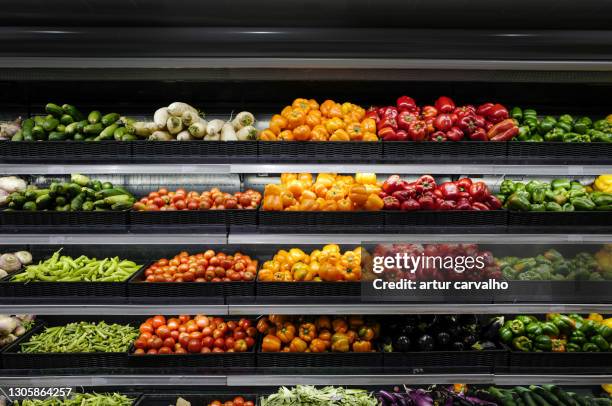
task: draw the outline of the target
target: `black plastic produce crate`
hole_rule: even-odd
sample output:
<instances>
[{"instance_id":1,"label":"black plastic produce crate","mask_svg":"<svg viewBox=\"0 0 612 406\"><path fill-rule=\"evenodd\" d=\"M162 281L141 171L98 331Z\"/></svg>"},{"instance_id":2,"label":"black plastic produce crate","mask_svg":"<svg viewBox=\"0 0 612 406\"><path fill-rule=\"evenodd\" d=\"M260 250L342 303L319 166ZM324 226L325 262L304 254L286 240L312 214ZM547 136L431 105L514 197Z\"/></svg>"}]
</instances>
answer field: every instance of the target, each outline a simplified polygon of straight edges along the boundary
<instances>
[{"instance_id":1,"label":"black plastic produce crate","mask_svg":"<svg viewBox=\"0 0 612 406\"><path fill-rule=\"evenodd\" d=\"M201 353L199 354L175 354L135 355L133 346L129 351L128 360L128 366L132 368L188 368L209 369L213 372L250 370L256 367L256 361L254 347L248 352Z\"/></svg>"},{"instance_id":2,"label":"black plastic produce crate","mask_svg":"<svg viewBox=\"0 0 612 406\"><path fill-rule=\"evenodd\" d=\"M508 142L508 162L514 164L601 164L606 165L612 163L612 143L574 143L552 142Z\"/></svg>"},{"instance_id":3,"label":"black plastic produce crate","mask_svg":"<svg viewBox=\"0 0 612 406\"><path fill-rule=\"evenodd\" d=\"M612 295L609 294L612 290L612 281L597 281L583 280L561 281L519 281L513 280L508 282L508 289L494 292L494 301L498 303L519 302L574 303L612 303Z\"/></svg>"},{"instance_id":4,"label":"black plastic produce crate","mask_svg":"<svg viewBox=\"0 0 612 406\"><path fill-rule=\"evenodd\" d=\"M256 405L259 403L257 402L258 395L250 393L246 394L238 393L232 393L188 393L167 393L143 394L133 406L163 406L174 405L179 397L184 399L191 403L192 406L205 406L215 400L220 400L223 405L225 401L232 400L237 396L242 396L247 401L251 401Z\"/></svg>"},{"instance_id":5,"label":"black plastic produce crate","mask_svg":"<svg viewBox=\"0 0 612 406\"><path fill-rule=\"evenodd\" d=\"M171 141L167 142L137 141L131 142L132 148L132 161L145 163L156 162L173 162L177 161L202 164L211 164L253 162L257 161L258 155L258 141L210 141L194 140L192 141Z\"/></svg>"},{"instance_id":6,"label":"black plastic produce crate","mask_svg":"<svg viewBox=\"0 0 612 406\"><path fill-rule=\"evenodd\" d=\"M107 141L88 142L82 141L36 141L30 142L26 141L20 142L0 141L0 162L31 163L97 163L120 162L130 162L132 154L131 142Z\"/></svg>"},{"instance_id":7,"label":"black plastic produce crate","mask_svg":"<svg viewBox=\"0 0 612 406\"><path fill-rule=\"evenodd\" d=\"M255 281L209 282L144 282L145 278L144 274L147 268L154 263L149 263L132 276L127 285L128 295L132 298L153 298L157 299L162 298L175 298L181 300L188 298L197 298L201 300L209 299L225 303L225 298L231 296L255 296Z\"/></svg>"},{"instance_id":8,"label":"black plastic produce crate","mask_svg":"<svg viewBox=\"0 0 612 406\"><path fill-rule=\"evenodd\" d=\"M357 297L361 295L361 282L269 282L257 281L256 290L257 296L274 297L292 297L296 296L305 297L341 297L346 296Z\"/></svg>"},{"instance_id":9,"label":"black plastic produce crate","mask_svg":"<svg viewBox=\"0 0 612 406\"><path fill-rule=\"evenodd\" d=\"M316 142L314 141L259 141L259 158L260 162L355 162L381 161L383 157L383 147L381 142L349 142L327 141Z\"/></svg>"},{"instance_id":10,"label":"black plastic produce crate","mask_svg":"<svg viewBox=\"0 0 612 406\"><path fill-rule=\"evenodd\" d=\"M225 233L231 228L242 230L256 230L258 210L207 210L199 211L184 210L180 211L132 211L129 213L130 231L138 233L157 231L162 232L192 233L196 232Z\"/></svg>"},{"instance_id":11,"label":"black plastic produce crate","mask_svg":"<svg viewBox=\"0 0 612 406\"><path fill-rule=\"evenodd\" d=\"M569 374L608 374L612 373L612 352L525 352L511 351L509 355L509 373L546 373Z\"/></svg>"},{"instance_id":12,"label":"black plastic produce crate","mask_svg":"<svg viewBox=\"0 0 612 406\"><path fill-rule=\"evenodd\" d=\"M42 332L45 326L44 324L38 324L19 339L10 345L2 352L3 363L4 369L23 369L36 370L41 369L82 368L86 369L109 368L123 368L127 367L127 352L117 353L20 353L20 344L28 341L32 336Z\"/></svg>"},{"instance_id":13,"label":"black plastic produce crate","mask_svg":"<svg viewBox=\"0 0 612 406\"><path fill-rule=\"evenodd\" d=\"M334 352L313 353L269 352L262 352L260 346L257 355L257 364L258 368L272 369L283 368L336 368L340 369L351 368L381 368L383 365L383 354L379 352L360 353L356 352L348 352L344 353Z\"/></svg>"},{"instance_id":14,"label":"black plastic produce crate","mask_svg":"<svg viewBox=\"0 0 612 406\"><path fill-rule=\"evenodd\" d=\"M484 232L491 233L501 233L506 232L507 224L507 211L503 210L491 210L487 211L467 210L457 210L455 211L384 211L385 221L385 232L409 233L422 232L433 233L438 232L442 233L447 232L480 233Z\"/></svg>"},{"instance_id":15,"label":"black plastic produce crate","mask_svg":"<svg viewBox=\"0 0 612 406\"><path fill-rule=\"evenodd\" d=\"M366 232L379 233L384 230L384 212L367 211L269 211L259 210L259 231L266 232L307 233L357 233Z\"/></svg>"},{"instance_id":16,"label":"black plastic produce crate","mask_svg":"<svg viewBox=\"0 0 612 406\"><path fill-rule=\"evenodd\" d=\"M384 353L383 357L384 367L394 371L410 371L410 373L494 373L497 367L506 367L508 364L508 358L509 352L505 349L496 349L498 350L468 351L448 351L396 352Z\"/></svg>"},{"instance_id":17,"label":"black plastic produce crate","mask_svg":"<svg viewBox=\"0 0 612 406\"><path fill-rule=\"evenodd\" d=\"M127 232L128 228L128 211L77 211L71 212L49 211L27 211L17 210L15 211L5 210L0 212L0 229L2 233L13 233L17 232L32 233L109 233L114 232L118 233Z\"/></svg>"},{"instance_id":18,"label":"black plastic produce crate","mask_svg":"<svg viewBox=\"0 0 612 406\"><path fill-rule=\"evenodd\" d=\"M55 298L88 297L121 298L126 298L128 293L128 281L120 282L18 282L10 282L11 277L23 271L20 271L9 275L0 281L0 293L4 298L8 297L17 298Z\"/></svg>"},{"instance_id":19,"label":"black plastic produce crate","mask_svg":"<svg viewBox=\"0 0 612 406\"><path fill-rule=\"evenodd\" d=\"M430 141L422 142L383 141L383 159L385 162L402 163L421 163L425 162L440 163L481 163L486 162L495 163L506 159L507 151L507 142L488 142L470 141L448 142L434 142Z\"/></svg>"},{"instance_id":20,"label":"black plastic produce crate","mask_svg":"<svg viewBox=\"0 0 612 406\"><path fill-rule=\"evenodd\" d=\"M527 212L509 211L508 216L508 224L509 232L562 233L570 233L574 232L587 233L608 233L612 225L612 212L608 211L585 211L563 212Z\"/></svg>"}]
</instances>

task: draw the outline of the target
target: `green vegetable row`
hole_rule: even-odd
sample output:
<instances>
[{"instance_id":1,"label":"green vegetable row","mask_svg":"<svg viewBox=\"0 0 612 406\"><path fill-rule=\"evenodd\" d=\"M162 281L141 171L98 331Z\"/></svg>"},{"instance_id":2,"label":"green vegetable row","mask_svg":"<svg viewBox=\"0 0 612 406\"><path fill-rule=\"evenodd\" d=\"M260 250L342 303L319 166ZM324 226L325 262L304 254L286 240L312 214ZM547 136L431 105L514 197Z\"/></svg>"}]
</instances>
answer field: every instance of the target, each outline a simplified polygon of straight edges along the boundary
<instances>
[{"instance_id":1,"label":"green vegetable row","mask_svg":"<svg viewBox=\"0 0 612 406\"><path fill-rule=\"evenodd\" d=\"M488 388L487 392L500 402L499 404L503 406L599 406L597 405L606 406L612 405L612 401L609 397L605 398L597 398L587 395L582 395L572 392L568 392L554 385L546 385L538 386L532 385L528 387L517 386L510 389L506 389L495 387Z\"/></svg>"},{"instance_id":2,"label":"green vegetable row","mask_svg":"<svg viewBox=\"0 0 612 406\"><path fill-rule=\"evenodd\" d=\"M507 179L501 183L498 197L502 202L504 208L517 211L586 211L597 210L608 211L612 210L612 193L594 191L588 186L584 186L579 182L566 179L555 179L549 183L536 180L527 182L514 181Z\"/></svg>"},{"instance_id":3,"label":"green vegetable row","mask_svg":"<svg viewBox=\"0 0 612 406\"><path fill-rule=\"evenodd\" d=\"M95 110L90 112L86 117L74 106L67 104L60 106L49 102L44 109L49 114L45 116L37 116L24 120L21 129L12 137L11 141L63 141L67 140L82 141L90 141L113 140L130 141L138 139L135 135L129 133L126 126L132 122L129 118L122 117L117 113L109 113L104 115L99 111Z\"/></svg>"},{"instance_id":4,"label":"green vegetable row","mask_svg":"<svg viewBox=\"0 0 612 406\"><path fill-rule=\"evenodd\" d=\"M21 353L75 353L116 352L127 352L130 346L139 334L139 330L129 325L109 324L102 321L98 323L77 322L55 327L46 327L42 333L33 336L26 342L21 344Z\"/></svg>"},{"instance_id":5,"label":"green vegetable row","mask_svg":"<svg viewBox=\"0 0 612 406\"><path fill-rule=\"evenodd\" d=\"M40 189L33 185L29 185L25 191L12 193L7 197L8 210L19 210L36 211L43 210L66 211L106 211L110 210L117 211L130 209L135 201L134 196L126 190L109 182L101 182L97 180L92 180L86 176L78 174L72 174L70 182L52 182L48 188Z\"/></svg>"},{"instance_id":6,"label":"green vegetable row","mask_svg":"<svg viewBox=\"0 0 612 406\"><path fill-rule=\"evenodd\" d=\"M596 256L586 252L582 252L570 259L566 259L561 253L554 249L549 249L542 254L532 257L522 258L509 256L496 259L496 262L502 272L503 278L507 280L592 280L596 281L605 280L612 280L612 270L604 269L598 262Z\"/></svg>"},{"instance_id":7,"label":"green vegetable row","mask_svg":"<svg viewBox=\"0 0 612 406\"><path fill-rule=\"evenodd\" d=\"M78 393L71 397L62 399L58 398L36 399L25 399L21 401L16 401L12 404L15 406L131 406L135 400L125 395L117 393L104 393L100 394L96 393Z\"/></svg>"},{"instance_id":8,"label":"green vegetable row","mask_svg":"<svg viewBox=\"0 0 612 406\"><path fill-rule=\"evenodd\" d=\"M526 352L593 352L610 351L610 346L612 342L612 329L604 324L590 318L586 319L577 314L564 315L560 314L548 314L545 321L540 321L535 316L520 315L510 320L506 321L499 331L499 337L501 341L511 346L514 350Z\"/></svg>"},{"instance_id":9,"label":"green vegetable row","mask_svg":"<svg viewBox=\"0 0 612 406\"><path fill-rule=\"evenodd\" d=\"M122 282L126 280L138 270L141 266L131 261L125 260L121 260L117 257L99 260L82 255L75 259L69 256L60 256L61 249L56 252L48 259L32 265L28 265L24 271L15 275L11 278L11 282Z\"/></svg>"},{"instance_id":10,"label":"green vegetable row","mask_svg":"<svg viewBox=\"0 0 612 406\"><path fill-rule=\"evenodd\" d=\"M579 117L575 118L567 113L557 118L550 116L539 118L536 111L532 109L523 109L516 107L511 110L510 116L519 122L519 133L516 140L530 142L612 142L612 124L608 119L603 119L593 122L591 118L587 117Z\"/></svg>"}]
</instances>

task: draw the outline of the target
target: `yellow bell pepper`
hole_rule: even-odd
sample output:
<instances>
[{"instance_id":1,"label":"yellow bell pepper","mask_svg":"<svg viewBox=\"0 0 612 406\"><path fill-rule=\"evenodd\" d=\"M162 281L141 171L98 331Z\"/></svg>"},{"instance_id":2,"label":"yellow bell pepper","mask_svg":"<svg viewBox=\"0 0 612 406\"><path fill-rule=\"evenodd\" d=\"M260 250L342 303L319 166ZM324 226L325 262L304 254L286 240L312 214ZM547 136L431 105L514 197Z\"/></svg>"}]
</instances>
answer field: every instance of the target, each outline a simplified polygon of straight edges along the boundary
<instances>
[{"instance_id":1,"label":"yellow bell pepper","mask_svg":"<svg viewBox=\"0 0 612 406\"><path fill-rule=\"evenodd\" d=\"M603 320L602 323L603 324L606 326L610 328L612 328L612 318L610 318Z\"/></svg>"},{"instance_id":2,"label":"yellow bell pepper","mask_svg":"<svg viewBox=\"0 0 612 406\"><path fill-rule=\"evenodd\" d=\"M355 179L357 183L365 185L370 184L376 184L377 179L375 173L356 173L355 178Z\"/></svg>"},{"instance_id":3,"label":"yellow bell pepper","mask_svg":"<svg viewBox=\"0 0 612 406\"><path fill-rule=\"evenodd\" d=\"M604 320L602 315L597 313L590 313L588 317L588 320L592 320L596 322L600 323Z\"/></svg>"},{"instance_id":4,"label":"yellow bell pepper","mask_svg":"<svg viewBox=\"0 0 612 406\"><path fill-rule=\"evenodd\" d=\"M603 390L612 395L612 384L603 384L600 386L604 389Z\"/></svg>"},{"instance_id":5,"label":"yellow bell pepper","mask_svg":"<svg viewBox=\"0 0 612 406\"><path fill-rule=\"evenodd\" d=\"M612 193L612 174L601 174L595 181L593 185L594 190L608 193Z\"/></svg>"}]
</instances>

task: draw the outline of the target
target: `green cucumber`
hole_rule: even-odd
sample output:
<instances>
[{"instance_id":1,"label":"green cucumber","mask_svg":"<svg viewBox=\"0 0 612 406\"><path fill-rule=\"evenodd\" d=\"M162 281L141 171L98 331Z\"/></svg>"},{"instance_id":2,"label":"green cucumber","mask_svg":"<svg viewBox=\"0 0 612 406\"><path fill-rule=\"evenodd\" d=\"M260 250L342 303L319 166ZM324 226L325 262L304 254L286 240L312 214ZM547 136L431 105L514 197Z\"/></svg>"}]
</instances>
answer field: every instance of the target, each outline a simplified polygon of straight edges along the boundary
<instances>
[{"instance_id":1,"label":"green cucumber","mask_svg":"<svg viewBox=\"0 0 612 406\"><path fill-rule=\"evenodd\" d=\"M111 206L111 209L115 211L128 210L132 208L133 204L134 203L126 201L124 202L120 202L116 203Z\"/></svg>"},{"instance_id":2,"label":"green cucumber","mask_svg":"<svg viewBox=\"0 0 612 406\"><path fill-rule=\"evenodd\" d=\"M89 136L93 135L97 135L96 136L100 134L104 128L104 126L100 123L96 123L94 124L90 124L84 127L83 132Z\"/></svg>"},{"instance_id":3,"label":"green cucumber","mask_svg":"<svg viewBox=\"0 0 612 406\"><path fill-rule=\"evenodd\" d=\"M113 136L115 140L120 141L127 130L125 127L119 127L114 131Z\"/></svg>"},{"instance_id":4,"label":"green cucumber","mask_svg":"<svg viewBox=\"0 0 612 406\"><path fill-rule=\"evenodd\" d=\"M66 134L63 132L58 131L54 131L50 133L48 139L50 141L64 141L66 138Z\"/></svg>"},{"instance_id":5,"label":"green cucumber","mask_svg":"<svg viewBox=\"0 0 612 406\"><path fill-rule=\"evenodd\" d=\"M121 138L121 141L137 141L138 139L138 137L132 134L125 133Z\"/></svg>"},{"instance_id":6,"label":"green cucumber","mask_svg":"<svg viewBox=\"0 0 612 406\"><path fill-rule=\"evenodd\" d=\"M84 115L77 109L73 106L68 104L65 104L61 106L64 113L71 116L75 121L80 121L85 119Z\"/></svg>"},{"instance_id":7,"label":"green cucumber","mask_svg":"<svg viewBox=\"0 0 612 406\"><path fill-rule=\"evenodd\" d=\"M96 192L95 196L96 200L99 200L104 199L108 197L119 195L125 195L126 193L124 190L116 188L107 189L103 189L97 192Z\"/></svg>"},{"instance_id":8,"label":"green cucumber","mask_svg":"<svg viewBox=\"0 0 612 406\"><path fill-rule=\"evenodd\" d=\"M55 205L58 206L63 206L67 204L67 201L65 197L63 196L57 196L55 199Z\"/></svg>"},{"instance_id":9,"label":"green cucumber","mask_svg":"<svg viewBox=\"0 0 612 406\"><path fill-rule=\"evenodd\" d=\"M100 111L95 110L90 112L87 118L87 120L89 123L90 124L96 124L100 122L102 116Z\"/></svg>"},{"instance_id":10,"label":"green cucumber","mask_svg":"<svg viewBox=\"0 0 612 406\"><path fill-rule=\"evenodd\" d=\"M49 118L47 118L43 123L42 127L46 132L50 132L54 130L59 124L59 120L53 117Z\"/></svg>"},{"instance_id":11,"label":"green cucumber","mask_svg":"<svg viewBox=\"0 0 612 406\"><path fill-rule=\"evenodd\" d=\"M83 132L84 128L88 125L89 125L89 122L86 120L82 120L77 122L76 129L77 132Z\"/></svg>"},{"instance_id":12,"label":"green cucumber","mask_svg":"<svg viewBox=\"0 0 612 406\"><path fill-rule=\"evenodd\" d=\"M45 117L41 116L36 116L32 119L34 119L35 125L43 126L41 125L45 122Z\"/></svg>"},{"instance_id":13,"label":"green cucumber","mask_svg":"<svg viewBox=\"0 0 612 406\"><path fill-rule=\"evenodd\" d=\"M59 106L53 103L48 103L45 107L45 111L49 114L50 114L56 117L61 117L64 113L63 109Z\"/></svg>"},{"instance_id":14,"label":"green cucumber","mask_svg":"<svg viewBox=\"0 0 612 406\"><path fill-rule=\"evenodd\" d=\"M12 136L11 141L23 141L24 139L22 130L19 130Z\"/></svg>"},{"instance_id":15,"label":"green cucumber","mask_svg":"<svg viewBox=\"0 0 612 406\"><path fill-rule=\"evenodd\" d=\"M38 125L36 125L32 128L32 132L31 135L37 140L43 140L47 139L47 134L43 127Z\"/></svg>"},{"instance_id":16,"label":"green cucumber","mask_svg":"<svg viewBox=\"0 0 612 406\"><path fill-rule=\"evenodd\" d=\"M104 126L109 126L116 123L119 120L120 116L118 113L108 113L101 118L101 121Z\"/></svg>"},{"instance_id":17,"label":"green cucumber","mask_svg":"<svg viewBox=\"0 0 612 406\"><path fill-rule=\"evenodd\" d=\"M78 132L74 134L73 139L76 141L82 141L86 138L85 137L82 133Z\"/></svg>"},{"instance_id":18,"label":"green cucumber","mask_svg":"<svg viewBox=\"0 0 612 406\"><path fill-rule=\"evenodd\" d=\"M69 135L74 135L76 132L77 134L77 127L79 123L78 122L74 122L67 125L66 126L64 132Z\"/></svg>"},{"instance_id":19,"label":"green cucumber","mask_svg":"<svg viewBox=\"0 0 612 406\"><path fill-rule=\"evenodd\" d=\"M23 205L22 210L31 211L36 211L37 209L36 203L31 201L27 202L26 201Z\"/></svg>"},{"instance_id":20,"label":"green cucumber","mask_svg":"<svg viewBox=\"0 0 612 406\"><path fill-rule=\"evenodd\" d=\"M47 208L47 206L51 203L52 199L50 195L49 194L45 194L40 196L35 200L37 208L41 209L42 208Z\"/></svg>"},{"instance_id":21,"label":"green cucumber","mask_svg":"<svg viewBox=\"0 0 612 406\"><path fill-rule=\"evenodd\" d=\"M34 138L32 131L35 125L35 121L33 119L29 118L22 123L21 132L22 130L23 139L27 141L31 141L35 139Z\"/></svg>"},{"instance_id":22,"label":"green cucumber","mask_svg":"<svg viewBox=\"0 0 612 406\"><path fill-rule=\"evenodd\" d=\"M56 128L55 131L61 132L65 132L65 130L66 126L60 123Z\"/></svg>"},{"instance_id":23,"label":"green cucumber","mask_svg":"<svg viewBox=\"0 0 612 406\"><path fill-rule=\"evenodd\" d=\"M94 205L92 201L87 201L83 203L82 210L85 211L91 211L94 209Z\"/></svg>"},{"instance_id":24,"label":"green cucumber","mask_svg":"<svg viewBox=\"0 0 612 406\"><path fill-rule=\"evenodd\" d=\"M114 131L118 128L118 124L113 124L108 126L102 130L96 138L96 140L106 140L113 139Z\"/></svg>"},{"instance_id":25,"label":"green cucumber","mask_svg":"<svg viewBox=\"0 0 612 406\"><path fill-rule=\"evenodd\" d=\"M73 123L75 121L73 117L67 114L63 114L60 119L60 123L66 125Z\"/></svg>"}]
</instances>

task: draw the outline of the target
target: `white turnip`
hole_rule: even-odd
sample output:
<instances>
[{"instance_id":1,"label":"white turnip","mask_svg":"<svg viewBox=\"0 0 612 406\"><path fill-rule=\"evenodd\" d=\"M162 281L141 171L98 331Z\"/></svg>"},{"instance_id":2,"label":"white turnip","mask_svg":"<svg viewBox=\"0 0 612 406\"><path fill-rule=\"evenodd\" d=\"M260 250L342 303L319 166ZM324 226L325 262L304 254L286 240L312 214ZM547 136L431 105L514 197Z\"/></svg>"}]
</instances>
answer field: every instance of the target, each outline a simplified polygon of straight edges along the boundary
<instances>
[{"instance_id":1,"label":"white turnip","mask_svg":"<svg viewBox=\"0 0 612 406\"><path fill-rule=\"evenodd\" d=\"M177 117L169 117L167 121L166 126L168 132L173 135L180 133L183 129L183 124L181 118Z\"/></svg>"},{"instance_id":2,"label":"white turnip","mask_svg":"<svg viewBox=\"0 0 612 406\"><path fill-rule=\"evenodd\" d=\"M258 136L258 131L255 127L251 126L246 126L239 130L236 134L238 140L243 141L249 141L256 140Z\"/></svg>"},{"instance_id":3,"label":"white turnip","mask_svg":"<svg viewBox=\"0 0 612 406\"><path fill-rule=\"evenodd\" d=\"M8 193L19 192L23 191L27 188L27 183L22 179L15 176L10 176L6 177L0 177L0 188Z\"/></svg>"},{"instance_id":4,"label":"white turnip","mask_svg":"<svg viewBox=\"0 0 612 406\"><path fill-rule=\"evenodd\" d=\"M205 120L201 120L201 121L194 123L193 124L189 126L188 130L191 136L198 139L202 139L206 134L206 130L208 122Z\"/></svg>"},{"instance_id":5,"label":"white turnip","mask_svg":"<svg viewBox=\"0 0 612 406\"><path fill-rule=\"evenodd\" d=\"M238 139L235 132L234 128L231 123L225 123L222 128L220 140L223 141L237 141Z\"/></svg>"},{"instance_id":6,"label":"white turnip","mask_svg":"<svg viewBox=\"0 0 612 406\"><path fill-rule=\"evenodd\" d=\"M32 263L32 256L30 252L26 251L19 251L14 253L14 254L18 259L22 265L28 265Z\"/></svg>"},{"instance_id":7,"label":"white turnip","mask_svg":"<svg viewBox=\"0 0 612 406\"><path fill-rule=\"evenodd\" d=\"M174 140L173 136L166 131L163 131L159 130L154 132L150 135L148 139L152 141L170 141Z\"/></svg>"},{"instance_id":8,"label":"white turnip","mask_svg":"<svg viewBox=\"0 0 612 406\"><path fill-rule=\"evenodd\" d=\"M169 115L168 108L166 107L162 107L155 111L153 120L157 126L160 130L164 128L166 125Z\"/></svg>"},{"instance_id":9,"label":"white turnip","mask_svg":"<svg viewBox=\"0 0 612 406\"><path fill-rule=\"evenodd\" d=\"M193 139L191 136L189 131L187 130L183 130L177 135L176 140L179 141L189 141Z\"/></svg>"},{"instance_id":10,"label":"white turnip","mask_svg":"<svg viewBox=\"0 0 612 406\"><path fill-rule=\"evenodd\" d=\"M214 119L210 121L209 121L207 125L206 134L210 136L213 136L220 133L225 122L222 120L218 119Z\"/></svg>"},{"instance_id":11,"label":"white turnip","mask_svg":"<svg viewBox=\"0 0 612 406\"><path fill-rule=\"evenodd\" d=\"M245 111L238 113L231 123L236 131L248 126L252 126L255 122L255 118L252 113Z\"/></svg>"},{"instance_id":12,"label":"white turnip","mask_svg":"<svg viewBox=\"0 0 612 406\"><path fill-rule=\"evenodd\" d=\"M20 260L13 254L7 253L0 256L0 269L2 269L9 273L11 273L19 270L22 266Z\"/></svg>"},{"instance_id":13,"label":"white turnip","mask_svg":"<svg viewBox=\"0 0 612 406\"><path fill-rule=\"evenodd\" d=\"M199 114L196 112L190 111L186 111L181 115L181 119L183 123L185 126L189 126L194 123L199 122L201 118Z\"/></svg>"},{"instance_id":14,"label":"white turnip","mask_svg":"<svg viewBox=\"0 0 612 406\"><path fill-rule=\"evenodd\" d=\"M168 106L168 110L169 114L176 117L180 117L187 111L192 111L198 114L198 110L186 103L182 102L175 102L173 103L172 103Z\"/></svg>"}]
</instances>

